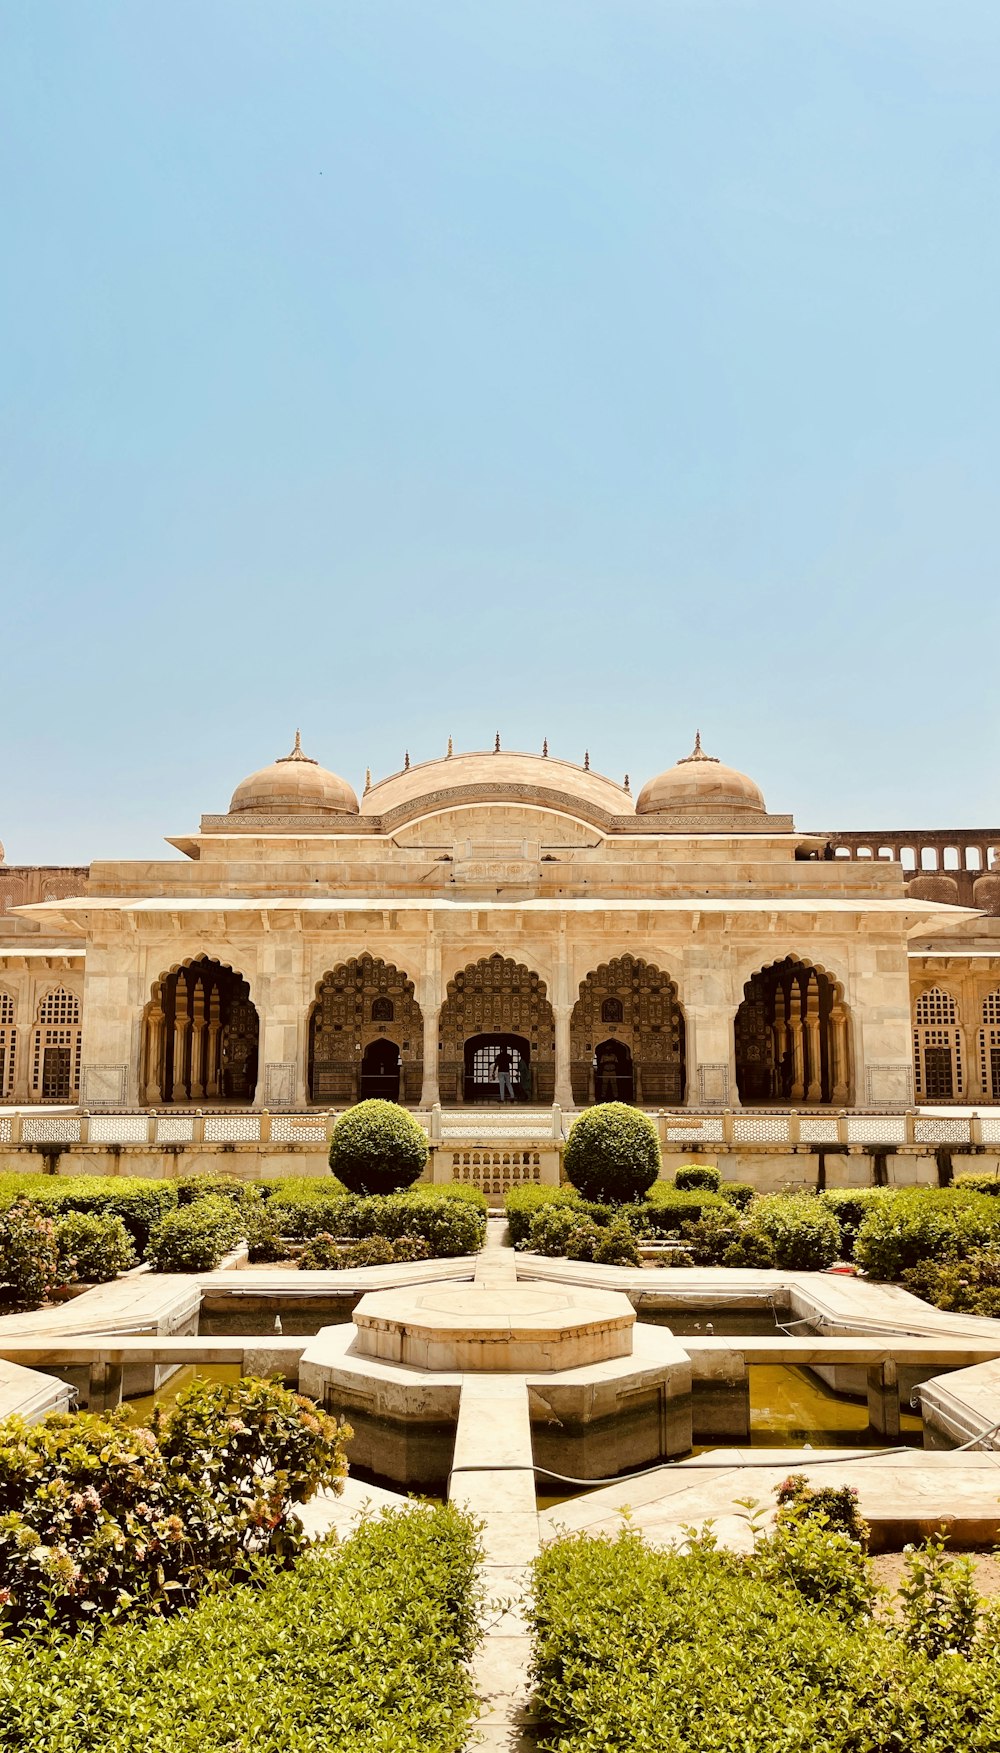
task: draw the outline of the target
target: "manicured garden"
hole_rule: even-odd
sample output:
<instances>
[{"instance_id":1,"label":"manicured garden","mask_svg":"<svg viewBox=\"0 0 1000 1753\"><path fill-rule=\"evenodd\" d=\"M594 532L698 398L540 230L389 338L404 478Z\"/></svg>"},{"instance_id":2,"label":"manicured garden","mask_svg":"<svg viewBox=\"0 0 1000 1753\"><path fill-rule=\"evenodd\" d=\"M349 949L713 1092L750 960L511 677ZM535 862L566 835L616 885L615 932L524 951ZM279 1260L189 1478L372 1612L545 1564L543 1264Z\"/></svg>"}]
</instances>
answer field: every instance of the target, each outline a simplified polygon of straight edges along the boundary
<instances>
[{"instance_id":1,"label":"manicured garden","mask_svg":"<svg viewBox=\"0 0 1000 1753\"><path fill-rule=\"evenodd\" d=\"M30 1428L15 1418L0 1426L0 1748L35 1753L173 1753L259 1747L273 1753L375 1753L458 1753L476 1707L466 1664L478 1637L477 1532L472 1520L450 1507L415 1506L367 1520L342 1544L306 1544L297 1508L321 1488L342 1490L348 1430L306 1399L270 1382L246 1379L232 1386L195 1382L142 1428L126 1415L56 1415Z\"/></svg>"},{"instance_id":2,"label":"manicured garden","mask_svg":"<svg viewBox=\"0 0 1000 1753\"><path fill-rule=\"evenodd\" d=\"M748 1557L720 1549L709 1529L691 1536L684 1552L653 1549L625 1521L616 1537L567 1536L546 1548L534 1564L533 1657L541 1753L787 1753L986 1753L1000 1745L1000 1615L978 1599L968 1559L949 1559L937 1540L907 1554L901 1587L892 1601L880 1594L850 1491L812 1492L794 1478L786 1484L776 1526L765 1528L762 1511L745 1506L756 1540Z\"/></svg>"}]
</instances>

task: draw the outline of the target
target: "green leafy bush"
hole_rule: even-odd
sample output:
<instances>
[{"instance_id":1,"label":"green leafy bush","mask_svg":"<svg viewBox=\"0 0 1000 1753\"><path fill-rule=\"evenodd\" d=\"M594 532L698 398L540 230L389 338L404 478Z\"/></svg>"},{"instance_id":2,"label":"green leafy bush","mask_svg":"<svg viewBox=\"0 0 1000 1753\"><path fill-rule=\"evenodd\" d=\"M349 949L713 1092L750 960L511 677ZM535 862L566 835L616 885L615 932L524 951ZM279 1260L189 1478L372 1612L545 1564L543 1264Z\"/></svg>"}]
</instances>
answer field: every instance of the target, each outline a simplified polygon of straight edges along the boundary
<instances>
[{"instance_id":1,"label":"green leafy bush","mask_svg":"<svg viewBox=\"0 0 1000 1753\"><path fill-rule=\"evenodd\" d=\"M972 1172L968 1172L958 1175L955 1179L953 1185L954 1190L960 1192L973 1192L995 1197L1000 1196L1000 1174L979 1174Z\"/></svg>"},{"instance_id":2,"label":"green leafy bush","mask_svg":"<svg viewBox=\"0 0 1000 1753\"><path fill-rule=\"evenodd\" d=\"M962 1259L926 1260L902 1272L902 1281L907 1290L945 1311L966 1313L1000 1319L1000 1244L990 1248L974 1250Z\"/></svg>"},{"instance_id":3,"label":"green leafy bush","mask_svg":"<svg viewBox=\"0 0 1000 1753\"><path fill-rule=\"evenodd\" d=\"M744 1224L736 1237L725 1249L721 1263L730 1268L758 1270L772 1270L776 1264L774 1245L768 1235Z\"/></svg>"},{"instance_id":4,"label":"green leafy bush","mask_svg":"<svg viewBox=\"0 0 1000 1753\"><path fill-rule=\"evenodd\" d=\"M695 1220L682 1223L681 1234L695 1265L719 1265L728 1249L738 1242L742 1233L741 1219L735 1208L724 1201L721 1208L708 1208Z\"/></svg>"},{"instance_id":5,"label":"green leafy bush","mask_svg":"<svg viewBox=\"0 0 1000 1753\"><path fill-rule=\"evenodd\" d=\"M746 1212L757 1197L757 1190L751 1185L746 1183L722 1181L718 1190L721 1196L742 1212Z\"/></svg>"},{"instance_id":6,"label":"green leafy bush","mask_svg":"<svg viewBox=\"0 0 1000 1753\"><path fill-rule=\"evenodd\" d=\"M920 1548L906 1548L904 1575L898 1589L905 1637L910 1648L935 1659L950 1650L969 1657L975 1647L979 1630L981 1601L976 1588L972 1562L967 1556L945 1557L943 1537L932 1537Z\"/></svg>"},{"instance_id":7,"label":"green leafy bush","mask_svg":"<svg viewBox=\"0 0 1000 1753\"><path fill-rule=\"evenodd\" d=\"M899 1280L904 1272L926 1261L955 1261L1000 1242L1000 1202L983 1194L959 1192L949 1189L895 1191L871 1206L860 1225L853 1257L871 1277L886 1280Z\"/></svg>"},{"instance_id":8,"label":"green leafy bush","mask_svg":"<svg viewBox=\"0 0 1000 1753\"><path fill-rule=\"evenodd\" d=\"M182 1207L208 1197L227 1198L243 1213L261 1203L264 1197L261 1186L257 1183L242 1180L233 1175L215 1174L201 1174L179 1179L177 1183L177 1203Z\"/></svg>"},{"instance_id":9,"label":"green leafy bush","mask_svg":"<svg viewBox=\"0 0 1000 1753\"><path fill-rule=\"evenodd\" d=\"M661 1235L678 1234L686 1222L696 1222L707 1212L720 1212L731 1221L734 1207L719 1194L706 1190L679 1190L666 1183L658 1182L652 1189L647 1200L640 1205L631 1208L637 1222L650 1233Z\"/></svg>"},{"instance_id":10,"label":"green leafy bush","mask_svg":"<svg viewBox=\"0 0 1000 1753\"><path fill-rule=\"evenodd\" d=\"M6 1753L248 1753L456 1753L465 1745L477 1706L466 1663L477 1641L481 1608L476 1573L478 1537L471 1519L450 1506L409 1506L367 1519L338 1547L325 1546L286 1571L267 1561L256 1564L251 1584L223 1589L168 1620L109 1627L96 1643L84 1638L0 1645L0 1738Z\"/></svg>"},{"instance_id":11,"label":"green leafy bush","mask_svg":"<svg viewBox=\"0 0 1000 1753\"><path fill-rule=\"evenodd\" d=\"M65 1280L91 1284L111 1281L137 1263L132 1240L120 1217L78 1212L72 1212L56 1220L56 1235L61 1272Z\"/></svg>"},{"instance_id":12,"label":"green leafy bush","mask_svg":"<svg viewBox=\"0 0 1000 1753\"><path fill-rule=\"evenodd\" d=\"M860 1227L868 1212L886 1201L895 1197L895 1193L882 1189L867 1188L863 1189L832 1189L819 1194L819 1201L836 1216L841 1229L843 1257L847 1259L853 1258L854 1248Z\"/></svg>"},{"instance_id":13,"label":"green leafy bush","mask_svg":"<svg viewBox=\"0 0 1000 1753\"><path fill-rule=\"evenodd\" d=\"M360 1194L388 1194L407 1186L419 1179L428 1160L428 1144L424 1131L405 1109L389 1101L373 1099L360 1102L345 1113L335 1126L329 1154L330 1167L336 1177L352 1192Z\"/></svg>"},{"instance_id":14,"label":"green leafy bush","mask_svg":"<svg viewBox=\"0 0 1000 1753\"><path fill-rule=\"evenodd\" d=\"M764 1196L754 1203L749 1220L753 1229L767 1236L773 1246L777 1267L794 1270L822 1270L834 1263L841 1255L841 1233L836 1217L814 1194Z\"/></svg>"},{"instance_id":15,"label":"green leafy bush","mask_svg":"<svg viewBox=\"0 0 1000 1753\"><path fill-rule=\"evenodd\" d=\"M240 1238L243 1227L238 1210L229 1199L207 1197L168 1213L150 1237L147 1259L156 1272L193 1272L213 1270Z\"/></svg>"},{"instance_id":16,"label":"green leafy bush","mask_svg":"<svg viewBox=\"0 0 1000 1753\"><path fill-rule=\"evenodd\" d=\"M777 1524L815 1520L822 1526L843 1534L863 1547L867 1547L870 1536L869 1526L860 1512L858 1491L852 1486L812 1486L805 1474L797 1473L789 1476L776 1487Z\"/></svg>"},{"instance_id":17,"label":"green leafy bush","mask_svg":"<svg viewBox=\"0 0 1000 1753\"><path fill-rule=\"evenodd\" d=\"M614 1102L595 1105L580 1115L571 1127L564 1154L564 1168L569 1181L588 1198L612 1204L628 1203L642 1196L658 1178L660 1167L660 1147L656 1127L648 1115L623 1103Z\"/></svg>"},{"instance_id":18,"label":"green leafy bush","mask_svg":"<svg viewBox=\"0 0 1000 1753\"><path fill-rule=\"evenodd\" d=\"M427 1243L431 1256L437 1258L456 1257L475 1253L484 1245L486 1226L485 1211L469 1201L442 1198L420 1187L398 1195L355 1200L345 1217L348 1227L339 1232L356 1237L382 1235L394 1240L404 1235L419 1236Z\"/></svg>"},{"instance_id":19,"label":"green leafy bush","mask_svg":"<svg viewBox=\"0 0 1000 1753\"><path fill-rule=\"evenodd\" d=\"M343 1264L344 1249L335 1236L329 1233L322 1232L310 1239L299 1254L296 1264L299 1270L340 1270Z\"/></svg>"},{"instance_id":20,"label":"green leafy bush","mask_svg":"<svg viewBox=\"0 0 1000 1753\"><path fill-rule=\"evenodd\" d=\"M55 1221L35 1205L22 1198L0 1212L0 1306L16 1309L33 1309L46 1300L55 1288L64 1282L60 1261Z\"/></svg>"},{"instance_id":21,"label":"green leafy bush","mask_svg":"<svg viewBox=\"0 0 1000 1753\"><path fill-rule=\"evenodd\" d=\"M695 1538L686 1553L649 1547L627 1524L615 1538L575 1535L549 1544L534 1564L533 1665L541 1745L565 1753L738 1753L889 1753L982 1753L1000 1745L1000 1679L989 1638L978 1632L966 1657L911 1647L907 1626L872 1617L875 1592L869 1560L850 1537L808 1518L779 1527L745 1558L716 1547L710 1535Z\"/></svg>"},{"instance_id":22,"label":"green leafy bush","mask_svg":"<svg viewBox=\"0 0 1000 1753\"><path fill-rule=\"evenodd\" d=\"M293 1244L283 1236L276 1220L275 1212L270 1203L263 1200L260 1205L246 1213L246 1236L249 1262L254 1263L274 1263L290 1258L293 1251Z\"/></svg>"},{"instance_id":23,"label":"green leafy bush","mask_svg":"<svg viewBox=\"0 0 1000 1753\"><path fill-rule=\"evenodd\" d=\"M541 1207L532 1218L526 1239L526 1246L530 1251L549 1257L559 1257L568 1255L570 1242L578 1232L583 1236L596 1236L597 1226L573 1204L552 1202ZM576 1255L577 1258L591 1258L590 1253Z\"/></svg>"},{"instance_id":24,"label":"green leafy bush","mask_svg":"<svg viewBox=\"0 0 1000 1753\"><path fill-rule=\"evenodd\" d=\"M641 1258L631 1226L623 1216L616 1216L604 1229L596 1228L589 1257L597 1264L637 1267L641 1265Z\"/></svg>"},{"instance_id":25,"label":"green leafy bush","mask_svg":"<svg viewBox=\"0 0 1000 1753\"><path fill-rule=\"evenodd\" d=\"M126 1409L103 1416L59 1414L31 1427L15 1417L0 1425L0 1625L17 1632L44 1626L71 1630L140 1612L164 1612L192 1601L212 1580L240 1581L254 1556L271 1555L287 1563L303 1545L303 1530L292 1506L307 1501L320 1485L339 1489L347 1468L342 1445L350 1433L304 1398L270 1382L245 1378L234 1385L192 1381L168 1411L156 1408L149 1428L134 1426Z\"/></svg>"},{"instance_id":26,"label":"green leafy bush","mask_svg":"<svg viewBox=\"0 0 1000 1753\"><path fill-rule=\"evenodd\" d=\"M673 1178L674 1186L681 1190L705 1190L713 1192L720 1191L722 1180L721 1172L713 1166L692 1164L679 1168Z\"/></svg>"},{"instance_id":27,"label":"green leafy bush","mask_svg":"<svg viewBox=\"0 0 1000 1753\"><path fill-rule=\"evenodd\" d=\"M540 1185L532 1183L514 1187L505 1196L504 1204L510 1238L515 1248L527 1247L530 1228L534 1217L541 1209L551 1206L573 1205L579 1203L579 1194L572 1187Z\"/></svg>"},{"instance_id":28,"label":"green leafy bush","mask_svg":"<svg viewBox=\"0 0 1000 1753\"><path fill-rule=\"evenodd\" d=\"M177 1203L176 1183L164 1180L110 1176L52 1176L36 1174L11 1174L0 1177L0 1210L20 1197L26 1197L52 1215L63 1214L73 1211L98 1215L120 1217L133 1239L138 1255L144 1255L151 1231Z\"/></svg>"}]
</instances>

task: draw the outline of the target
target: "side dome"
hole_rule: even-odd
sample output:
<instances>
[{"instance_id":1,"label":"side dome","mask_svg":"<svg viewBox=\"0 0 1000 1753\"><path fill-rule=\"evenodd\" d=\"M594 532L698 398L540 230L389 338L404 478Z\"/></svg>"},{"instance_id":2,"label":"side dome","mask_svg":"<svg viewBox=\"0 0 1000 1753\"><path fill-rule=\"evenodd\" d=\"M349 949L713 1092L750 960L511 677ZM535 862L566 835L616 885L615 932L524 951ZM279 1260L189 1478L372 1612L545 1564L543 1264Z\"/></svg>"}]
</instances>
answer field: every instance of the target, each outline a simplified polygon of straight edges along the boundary
<instances>
[{"instance_id":1,"label":"side dome","mask_svg":"<svg viewBox=\"0 0 1000 1753\"><path fill-rule=\"evenodd\" d=\"M912 878L907 884L908 897L939 903L956 904L959 899L959 890L957 881L952 877L940 872L929 872Z\"/></svg>"},{"instance_id":2,"label":"side dome","mask_svg":"<svg viewBox=\"0 0 1000 1753\"><path fill-rule=\"evenodd\" d=\"M766 817L767 811L761 790L749 777L703 752L698 731L692 753L647 782L642 789L636 803L636 814L651 814L704 817L707 823L711 817Z\"/></svg>"},{"instance_id":3,"label":"side dome","mask_svg":"<svg viewBox=\"0 0 1000 1753\"><path fill-rule=\"evenodd\" d=\"M351 786L342 778L321 766L301 750L300 732L296 731L294 747L290 753L244 779L233 793L229 811L230 815L252 812L278 816L359 814L358 800Z\"/></svg>"}]
</instances>

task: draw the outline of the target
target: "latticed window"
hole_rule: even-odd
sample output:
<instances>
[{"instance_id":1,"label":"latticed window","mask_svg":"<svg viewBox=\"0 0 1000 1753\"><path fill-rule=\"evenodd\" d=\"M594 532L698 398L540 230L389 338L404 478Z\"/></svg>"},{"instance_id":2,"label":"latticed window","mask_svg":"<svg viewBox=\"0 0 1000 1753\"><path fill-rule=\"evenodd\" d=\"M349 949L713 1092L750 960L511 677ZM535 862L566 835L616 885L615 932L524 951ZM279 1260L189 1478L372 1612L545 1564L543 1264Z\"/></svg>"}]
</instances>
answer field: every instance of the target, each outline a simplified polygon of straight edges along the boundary
<instances>
[{"instance_id":1,"label":"latticed window","mask_svg":"<svg viewBox=\"0 0 1000 1753\"><path fill-rule=\"evenodd\" d=\"M624 1008L621 1000L615 997L609 997L604 1000L601 1006L601 1021L609 1024L622 1024L624 1016Z\"/></svg>"},{"instance_id":2,"label":"latticed window","mask_svg":"<svg viewBox=\"0 0 1000 1753\"><path fill-rule=\"evenodd\" d=\"M59 986L41 1000L33 1038L31 1073L32 1091L36 1098L60 1102L72 1100L79 1090L81 1041L79 997Z\"/></svg>"},{"instance_id":3,"label":"latticed window","mask_svg":"<svg viewBox=\"0 0 1000 1753\"><path fill-rule=\"evenodd\" d=\"M988 994L983 1001L981 1016L982 1025L979 1031L979 1047L981 1092L984 1097L1000 1103L1000 988Z\"/></svg>"},{"instance_id":4,"label":"latticed window","mask_svg":"<svg viewBox=\"0 0 1000 1753\"><path fill-rule=\"evenodd\" d=\"M16 1047L15 1010L13 998L5 991L0 990L0 1100L12 1095L14 1084Z\"/></svg>"},{"instance_id":5,"label":"latticed window","mask_svg":"<svg viewBox=\"0 0 1000 1753\"><path fill-rule=\"evenodd\" d=\"M942 989L935 987L920 995L915 1007L914 1048L915 1087L918 1101L947 1101L959 1098L963 1095L964 1075L958 1005L954 997Z\"/></svg>"},{"instance_id":6,"label":"latticed window","mask_svg":"<svg viewBox=\"0 0 1000 1753\"><path fill-rule=\"evenodd\" d=\"M394 1008L393 1001L387 997L380 996L373 999L371 1006L371 1017L373 1022L390 1022L394 1020Z\"/></svg>"}]
</instances>

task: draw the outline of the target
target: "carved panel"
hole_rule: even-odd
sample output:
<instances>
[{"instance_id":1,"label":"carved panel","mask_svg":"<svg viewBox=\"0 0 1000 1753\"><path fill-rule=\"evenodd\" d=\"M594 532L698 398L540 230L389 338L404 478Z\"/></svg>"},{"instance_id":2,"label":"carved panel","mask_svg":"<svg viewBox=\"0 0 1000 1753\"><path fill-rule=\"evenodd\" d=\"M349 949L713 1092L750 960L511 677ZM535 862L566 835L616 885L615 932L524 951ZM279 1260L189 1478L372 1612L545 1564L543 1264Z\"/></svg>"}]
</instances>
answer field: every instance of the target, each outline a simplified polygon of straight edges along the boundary
<instances>
[{"instance_id":1,"label":"carved panel","mask_svg":"<svg viewBox=\"0 0 1000 1753\"><path fill-rule=\"evenodd\" d=\"M444 1101L461 1099L464 1085L466 1041L477 1034L515 1034L528 1041L534 1100L551 1103L554 1093L554 1020L544 981L527 967L497 954L468 965L449 982L439 1022L441 1095Z\"/></svg>"},{"instance_id":2,"label":"carved panel","mask_svg":"<svg viewBox=\"0 0 1000 1753\"><path fill-rule=\"evenodd\" d=\"M577 1105L587 1105L597 1093L592 1088L593 1055L600 1043L610 1040L627 1051L633 1068L633 1087L615 1092L622 1098L655 1105L680 1105L684 1096L684 1022L675 983L656 966L627 954L600 965L581 983L580 994L571 1017L571 1047L573 1098Z\"/></svg>"},{"instance_id":3,"label":"carved panel","mask_svg":"<svg viewBox=\"0 0 1000 1753\"><path fill-rule=\"evenodd\" d=\"M400 1098L403 1102L419 1101L423 1072L423 1021L413 982L394 965L367 953L334 967L321 981L310 1021L309 1052L309 1089L312 1102L338 1105L355 1101L360 1093L360 1070L365 1048L375 1040L390 1040L398 1047L401 1065Z\"/></svg>"}]
</instances>

